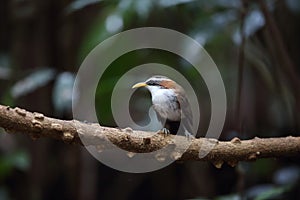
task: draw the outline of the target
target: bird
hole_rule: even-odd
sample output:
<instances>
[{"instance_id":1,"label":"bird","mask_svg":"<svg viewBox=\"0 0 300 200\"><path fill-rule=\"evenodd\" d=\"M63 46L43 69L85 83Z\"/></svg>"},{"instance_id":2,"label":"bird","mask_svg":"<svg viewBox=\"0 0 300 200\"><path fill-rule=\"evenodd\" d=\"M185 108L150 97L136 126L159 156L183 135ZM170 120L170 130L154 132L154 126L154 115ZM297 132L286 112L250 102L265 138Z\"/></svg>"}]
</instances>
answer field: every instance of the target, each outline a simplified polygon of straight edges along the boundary
<instances>
[{"instance_id":1,"label":"bird","mask_svg":"<svg viewBox=\"0 0 300 200\"><path fill-rule=\"evenodd\" d=\"M158 120L162 123L163 127L160 131L166 134L171 134L176 135L177 133L181 134L184 133L188 137L192 136L192 113L188 99L186 94L183 88L179 84L167 77L159 75L155 75L147 79L146 81L137 83L132 86L132 88L137 88L146 87L150 91L152 100L153 107L156 114ZM183 130L179 129L182 122L182 126Z\"/></svg>"}]
</instances>

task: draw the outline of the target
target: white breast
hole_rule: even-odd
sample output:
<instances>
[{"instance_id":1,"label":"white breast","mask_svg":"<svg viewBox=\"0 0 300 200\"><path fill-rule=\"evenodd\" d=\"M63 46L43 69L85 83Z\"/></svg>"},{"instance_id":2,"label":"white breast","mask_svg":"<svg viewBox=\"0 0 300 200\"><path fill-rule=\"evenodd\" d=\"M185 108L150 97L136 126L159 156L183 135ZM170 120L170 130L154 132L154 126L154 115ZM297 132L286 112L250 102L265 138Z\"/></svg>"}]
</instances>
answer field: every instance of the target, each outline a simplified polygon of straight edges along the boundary
<instances>
[{"instance_id":1,"label":"white breast","mask_svg":"<svg viewBox=\"0 0 300 200\"><path fill-rule=\"evenodd\" d=\"M176 95L173 90L169 89L162 89L158 87L153 86L149 86L148 88L151 93L152 97L152 102L156 111L157 112L164 118L175 121L179 121L181 117L181 114L180 109L177 102L177 98Z\"/></svg>"}]
</instances>

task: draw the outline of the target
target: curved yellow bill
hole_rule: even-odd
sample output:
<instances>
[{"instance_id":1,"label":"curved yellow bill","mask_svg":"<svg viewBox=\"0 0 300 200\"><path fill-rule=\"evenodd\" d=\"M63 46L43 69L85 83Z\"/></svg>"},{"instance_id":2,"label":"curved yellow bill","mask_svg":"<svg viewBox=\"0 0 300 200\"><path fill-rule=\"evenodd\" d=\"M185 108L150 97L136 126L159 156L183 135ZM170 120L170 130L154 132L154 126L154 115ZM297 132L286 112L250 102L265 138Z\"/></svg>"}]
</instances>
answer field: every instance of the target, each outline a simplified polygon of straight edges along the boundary
<instances>
[{"instance_id":1,"label":"curved yellow bill","mask_svg":"<svg viewBox=\"0 0 300 200\"><path fill-rule=\"evenodd\" d=\"M132 88L136 88L148 86L147 85L145 82L141 82L139 83L138 83L132 86Z\"/></svg>"}]
</instances>

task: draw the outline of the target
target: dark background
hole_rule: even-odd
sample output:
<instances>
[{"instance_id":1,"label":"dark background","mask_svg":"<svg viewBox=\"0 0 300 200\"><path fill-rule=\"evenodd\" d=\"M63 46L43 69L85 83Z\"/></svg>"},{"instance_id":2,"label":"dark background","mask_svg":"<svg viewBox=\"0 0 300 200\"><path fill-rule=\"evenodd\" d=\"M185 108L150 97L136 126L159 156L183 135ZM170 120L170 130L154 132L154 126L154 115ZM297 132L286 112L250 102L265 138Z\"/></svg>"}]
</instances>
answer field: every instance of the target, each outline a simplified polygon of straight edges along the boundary
<instances>
[{"instance_id":1,"label":"dark background","mask_svg":"<svg viewBox=\"0 0 300 200\"><path fill-rule=\"evenodd\" d=\"M245 139L259 137L300 136L300 95L299 91L300 39L300 2L296 0L243 1L235 0L212 0L208 1L176 0L139 1L127 0L117 1L85 0L1 0L0 33L0 104L22 107L30 111L41 112L48 116L64 119L72 119L71 104L72 87L75 75L82 61L95 46L110 36L127 29L148 26L155 26L173 29L188 35L200 42L215 61L222 75L226 89L228 101L228 111L224 129L220 139L229 140L236 136ZM225 164L221 169L216 169L212 164L199 162L174 163L167 167L158 171L142 174L131 174L117 171L102 164L93 158L83 147L70 145L44 138L34 141L24 135L9 135L0 129L0 199L126 199L212 199L299 199L300 174L299 157L280 159L264 159L249 163L240 163L235 169ZM115 127L110 108L110 96L114 85L123 73L137 65L150 62L157 62L172 66L183 74L199 92L202 124L198 137L206 131L210 114L210 102L207 88L194 69L175 55L163 51L144 50L126 54L114 62L106 72L100 82L96 97L106 103L96 104L97 110L101 115L100 124ZM145 105L150 105L150 94L142 91L135 98L145 98ZM133 106L133 111L140 112L141 118L144 112L137 106Z\"/></svg>"}]
</instances>

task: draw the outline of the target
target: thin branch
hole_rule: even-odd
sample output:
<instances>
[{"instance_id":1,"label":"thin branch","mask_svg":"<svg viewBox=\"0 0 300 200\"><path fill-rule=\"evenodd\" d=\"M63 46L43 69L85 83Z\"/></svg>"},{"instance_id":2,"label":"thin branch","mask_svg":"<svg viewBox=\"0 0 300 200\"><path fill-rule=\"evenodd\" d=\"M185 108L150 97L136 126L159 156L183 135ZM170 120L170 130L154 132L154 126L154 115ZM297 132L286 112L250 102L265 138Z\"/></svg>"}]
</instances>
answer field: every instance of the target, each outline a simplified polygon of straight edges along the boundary
<instances>
[{"instance_id":1,"label":"thin branch","mask_svg":"<svg viewBox=\"0 0 300 200\"><path fill-rule=\"evenodd\" d=\"M273 42L275 56L278 58L280 69L284 72L288 82L293 90L294 91L292 91L295 97L295 101L298 102L300 101L300 95L299 90L300 80L298 76L298 74L296 70L296 67L290 56L285 43L283 41L281 32L278 27L274 18L270 12L269 11L265 1L263 0L258 0L258 3L266 21L266 25L268 33ZM299 103L295 105L296 110L294 114L295 116L295 122L294 122L296 127L299 128L300 124L299 123L300 116L299 114L300 108Z\"/></svg>"},{"instance_id":2,"label":"thin branch","mask_svg":"<svg viewBox=\"0 0 300 200\"><path fill-rule=\"evenodd\" d=\"M165 136L162 134L154 134L150 132L139 131L135 131L129 128L121 129L115 128L103 127L98 124L85 123L74 120L61 120L47 117L40 113L34 113L18 108L12 108L0 105L0 127L4 128L7 133L22 133L29 136L34 139L42 137L51 138L72 144L99 145L104 149L111 148L112 143L125 150L138 153L155 151L169 145L175 146L174 137L183 142L187 140L184 136L172 136L174 135ZM270 138L266 139L256 138L249 140L242 140L235 138L230 141L219 141L215 139L206 138L190 139L191 144L187 150L181 155L177 156L171 153L168 155L177 160L193 160L210 161L217 167L221 167L224 162L228 163L229 165L234 166L240 161L252 161L261 158L275 158L293 156L300 156L300 137L294 137L290 136L283 138ZM215 144L214 148L204 157L199 158L199 151L201 147L206 149L207 144Z\"/></svg>"},{"instance_id":3,"label":"thin branch","mask_svg":"<svg viewBox=\"0 0 300 200\"><path fill-rule=\"evenodd\" d=\"M236 127L237 130L240 134L242 131L242 118L245 116L241 116L241 109L242 111L241 105L242 99L243 79L244 78L243 76L245 61L245 52L244 54L245 48L246 38L244 30L245 17L248 11L248 2L244 0L242 0L242 8L240 12L241 19L240 30L241 39L241 43L239 47L238 66L238 73L237 77L238 77L237 83L238 89L237 87L236 100L236 104L237 106L235 112L236 119L235 117Z\"/></svg>"}]
</instances>

